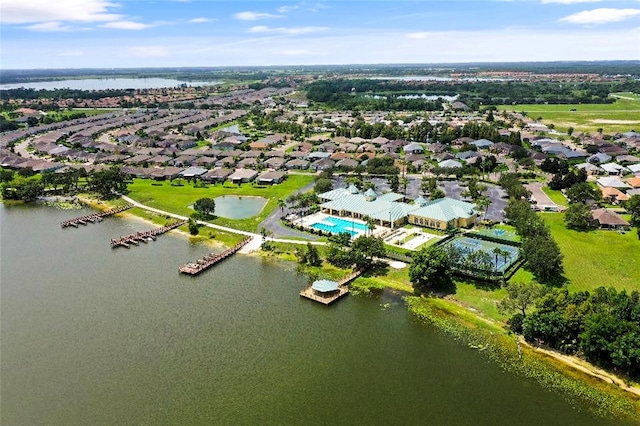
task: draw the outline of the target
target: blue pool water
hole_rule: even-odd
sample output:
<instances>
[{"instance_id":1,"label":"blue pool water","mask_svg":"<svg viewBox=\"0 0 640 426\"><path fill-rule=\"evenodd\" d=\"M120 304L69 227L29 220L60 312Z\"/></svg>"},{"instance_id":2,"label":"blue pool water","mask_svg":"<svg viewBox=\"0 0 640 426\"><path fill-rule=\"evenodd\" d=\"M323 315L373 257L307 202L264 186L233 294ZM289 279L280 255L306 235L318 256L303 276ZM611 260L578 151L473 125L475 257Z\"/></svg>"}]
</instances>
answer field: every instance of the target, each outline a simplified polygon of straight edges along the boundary
<instances>
[{"instance_id":1,"label":"blue pool water","mask_svg":"<svg viewBox=\"0 0 640 426\"><path fill-rule=\"evenodd\" d=\"M311 225L312 228L336 234L346 232L353 236L357 235L359 232L365 232L369 229L367 225L336 217L330 216L325 218L320 222L315 223Z\"/></svg>"}]
</instances>

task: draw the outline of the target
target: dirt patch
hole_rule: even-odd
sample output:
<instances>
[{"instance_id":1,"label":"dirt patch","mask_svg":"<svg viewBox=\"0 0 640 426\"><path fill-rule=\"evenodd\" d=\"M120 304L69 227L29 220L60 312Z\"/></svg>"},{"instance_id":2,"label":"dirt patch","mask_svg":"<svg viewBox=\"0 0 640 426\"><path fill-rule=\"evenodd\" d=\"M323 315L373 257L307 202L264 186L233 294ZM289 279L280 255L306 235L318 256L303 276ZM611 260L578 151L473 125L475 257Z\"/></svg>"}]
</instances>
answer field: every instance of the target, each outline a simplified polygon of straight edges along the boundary
<instances>
[{"instance_id":1,"label":"dirt patch","mask_svg":"<svg viewBox=\"0 0 640 426\"><path fill-rule=\"evenodd\" d=\"M600 119L595 119L590 121L595 124L617 124L621 125L628 124L636 124L640 123L640 120L620 120Z\"/></svg>"},{"instance_id":2,"label":"dirt patch","mask_svg":"<svg viewBox=\"0 0 640 426\"><path fill-rule=\"evenodd\" d=\"M550 350L545 349L530 345L521 337L519 338L520 344L525 345L536 351L558 360L577 370L581 371L591 376L607 382L615 384L625 391L632 393L640 397L640 387L629 385L622 379L614 375L596 367L581 359L573 356L566 355Z\"/></svg>"}]
</instances>

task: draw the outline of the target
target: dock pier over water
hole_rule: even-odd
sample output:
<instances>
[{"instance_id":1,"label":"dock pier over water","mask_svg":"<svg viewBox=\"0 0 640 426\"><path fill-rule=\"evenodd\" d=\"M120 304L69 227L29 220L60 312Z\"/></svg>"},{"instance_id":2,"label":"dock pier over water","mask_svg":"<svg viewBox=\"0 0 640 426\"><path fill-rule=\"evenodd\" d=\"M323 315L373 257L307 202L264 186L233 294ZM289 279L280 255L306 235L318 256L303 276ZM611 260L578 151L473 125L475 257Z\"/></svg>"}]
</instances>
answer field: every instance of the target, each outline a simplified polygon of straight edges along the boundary
<instances>
[{"instance_id":1,"label":"dock pier over water","mask_svg":"<svg viewBox=\"0 0 640 426\"><path fill-rule=\"evenodd\" d=\"M337 282L337 290L327 294L323 294L316 291L310 286L306 287L300 292L300 296L307 298L325 305L329 305L349 293L348 284L355 279L364 273L365 269L354 271L354 272L344 277Z\"/></svg>"},{"instance_id":2,"label":"dock pier over water","mask_svg":"<svg viewBox=\"0 0 640 426\"><path fill-rule=\"evenodd\" d=\"M155 241L156 237L181 226L187 222L187 220L180 220L169 225L151 230L138 232L118 238L111 239L111 247L114 248L121 247L130 248L131 245L137 245L141 242L147 243L149 241Z\"/></svg>"},{"instance_id":3,"label":"dock pier over water","mask_svg":"<svg viewBox=\"0 0 640 426\"><path fill-rule=\"evenodd\" d=\"M192 275L196 275L211 267L236 253L252 240L252 237L247 237L237 244L221 253L211 253L196 261L184 265L179 268L179 272L182 273Z\"/></svg>"},{"instance_id":4,"label":"dock pier over water","mask_svg":"<svg viewBox=\"0 0 640 426\"><path fill-rule=\"evenodd\" d=\"M62 228L71 227L71 226L76 228L80 225L86 225L89 223L94 223L101 222L103 218L111 215L116 214L129 209L133 207L133 204L128 204L101 212L83 216L63 221L61 224Z\"/></svg>"}]
</instances>

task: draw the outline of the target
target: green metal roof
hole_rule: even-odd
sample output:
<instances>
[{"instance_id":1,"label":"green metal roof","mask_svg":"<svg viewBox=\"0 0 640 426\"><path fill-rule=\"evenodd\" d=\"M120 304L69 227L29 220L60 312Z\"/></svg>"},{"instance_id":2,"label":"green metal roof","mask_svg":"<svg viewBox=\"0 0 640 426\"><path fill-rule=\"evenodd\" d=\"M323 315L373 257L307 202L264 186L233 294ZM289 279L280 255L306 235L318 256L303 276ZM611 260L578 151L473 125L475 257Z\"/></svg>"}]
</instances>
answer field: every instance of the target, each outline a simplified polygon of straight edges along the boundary
<instances>
[{"instance_id":1,"label":"green metal roof","mask_svg":"<svg viewBox=\"0 0 640 426\"><path fill-rule=\"evenodd\" d=\"M457 218L468 218L476 214L474 204L449 198L442 198L428 202L423 205L391 201L393 197L387 199L383 196L370 201L366 201L366 195L360 194L350 194L342 189L344 195L323 203L321 207L332 210L353 213L379 220L394 222L411 214L422 217L448 222ZM320 195L325 199L329 199L328 194L333 195L331 191Z\"/></svg>"},{"instance_id":2,"label":"green metal roof","mask_svg":"<svg viewBox=\"0 0 640 426\"><path fill-rule=\"evenodd\" d=\"M430 202L430 203L411 212L414 216L419 216L447 222L459 218L468 218L476 214L475 208L474 204L445 197Z\"/></svg>"},{"instance_id":3,"label":"green metal roof","mask_svg":"<svg viewBox=\"0 0 640 426\"><path fill-rule=\"evenodd\" d=\"M323 279L319 280L316 280L312 285L312 289L316 291L324 293L338 290L338 283L334 281Z\"/></svg>"}]
</instances>

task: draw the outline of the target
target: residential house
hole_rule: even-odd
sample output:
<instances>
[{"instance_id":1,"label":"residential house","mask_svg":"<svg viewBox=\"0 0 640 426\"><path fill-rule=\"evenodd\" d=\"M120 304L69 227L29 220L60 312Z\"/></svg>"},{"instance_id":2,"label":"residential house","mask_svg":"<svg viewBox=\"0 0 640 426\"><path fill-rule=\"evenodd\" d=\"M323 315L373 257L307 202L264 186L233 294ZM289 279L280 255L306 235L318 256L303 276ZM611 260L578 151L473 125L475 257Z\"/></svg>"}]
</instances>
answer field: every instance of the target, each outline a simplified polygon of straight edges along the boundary
<instances>
[{"instance_id":1,"label":"residential house","mask_svg":"<svg viewBox=\"0 0 640 426\"><path fill-rule=\"evenodd\" d=\"M228 176L228 180L232 181L234 183L244 183L253 181L257 177L258 173L257 171L250 169L243 169L241 168L236 170L232 174Z\"/></svg>"},{"instance_id":2,"label":"residential house","mask_svg":"<svg viewBox=\"0 0 640 426\"><path fill-rule=\"evenodd\" d=\"M294 169L305 170L309 168L310 162L306 160L300 159L293 159L285 163L285 168L289 170Z\"/></svg>"},{"instance_id":3,"label":"residential house","mask_svg":"<svg viewBox=\"0 0 640 426\"><path fill-rule=\"evenodd\" d=\"M630 224L620 216L612 210L608 209L597 209L592 211L592 215L593 219L597 221L601 229L629 230Z\"/></svg>"},{"instance_id":4,"label":"residential house","mask_svg":"<svg viewBox=\"0 0 640 426\"><path fill-rule=\"evenodd\" d=\"M267 171L260 175L257 179L258 183L263 184L274 184L281 183L286 177L286 173L281 171Z\"/></svg>"}]
</instances>

